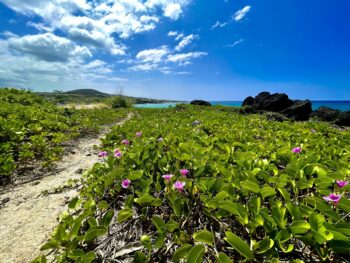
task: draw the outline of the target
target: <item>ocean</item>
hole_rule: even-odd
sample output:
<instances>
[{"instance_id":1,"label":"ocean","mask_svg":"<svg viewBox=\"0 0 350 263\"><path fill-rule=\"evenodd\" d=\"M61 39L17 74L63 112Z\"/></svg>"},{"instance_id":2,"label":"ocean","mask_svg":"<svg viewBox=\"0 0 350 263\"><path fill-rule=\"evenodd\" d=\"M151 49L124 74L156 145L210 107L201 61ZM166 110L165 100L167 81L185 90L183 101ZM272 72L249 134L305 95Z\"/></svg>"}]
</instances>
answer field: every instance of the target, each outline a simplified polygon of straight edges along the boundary
<instances>
[{"instance_id":1,"label":"ocean","mask_svg":"<svg viewBox=\"0 0 350 263\"><path fill-rule=\"evenodd\" d=\"M321 101L317 100L319 101L312 101L312 109L316 111L319 107L324 106L334 109L340 110L343 111L349 111L350 109L350 101L346 100L338 101L332 100L334 101ZM137 109L138 108L150 108L155 109L160 108L158 109L165 108L173 107L178 103L149 103L147 104L136 104ZM219 105L235 107L239 107L242 105L242 101L211 101L209 102L213 105Z\"/></svg>"}]
</instances>

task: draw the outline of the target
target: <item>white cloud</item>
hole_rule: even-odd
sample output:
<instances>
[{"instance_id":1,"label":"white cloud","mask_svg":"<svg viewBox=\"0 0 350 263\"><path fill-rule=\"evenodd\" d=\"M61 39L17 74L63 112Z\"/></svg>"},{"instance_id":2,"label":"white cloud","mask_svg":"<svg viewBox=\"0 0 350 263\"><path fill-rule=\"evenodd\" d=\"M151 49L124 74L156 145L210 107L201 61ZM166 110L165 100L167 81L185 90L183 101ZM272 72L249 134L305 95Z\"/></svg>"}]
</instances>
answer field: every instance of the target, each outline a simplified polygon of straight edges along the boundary
<instances>
[{"instance_id":1,"label":"white cloud","mask_svg":"<svg viewBox=\"0 0 350 263\"><path fill-rule=\"evenodd\" d=\"M163 46L158 49L152 49L140 51L136 56L137 59L143 62L147 62L158 63L162 62L163 59L168 53L169 52L167 46Z\"/></svg>"},{"instance_id":2,"label":"white cloud","mask_svg":"<svg viewBox=\"0 0 350 263\"><path fill-rule=\"evenodd\" d=\"M191 0L120 0L116 1L108 0L97 1L79 0L0 0L0 2L4 4L18 13L31 17L36 15L42 18L42 22L36 23L31 22L27 25L34 27L40 31L55 32L55 30L59 30L75 41L93 48L103 49L115 55L122 55L126 52L121 40L129 37L135 34L148 31L155 29L161 18L158 11L163 11L163 16L174 20L178 19L183 10Z\"/></svg>"},{"instance_id":3,"label":"white cloud","mask_svg":"<svg viewBox=\"0 0 350 263\"><path fill-rule=\"evenodd\" d=\"M225 47L234 47L242 43L243 41L244 43L244 39L240 39L236 41L231 44L225 45Z\"/></svg>"},{"instance_id":4,"label":"white cloud","mask_svg":"<svg viewBox=\"0 0 350 263\"><path fill-rule=\"evenodd\" d=\"M85 47L79 46L70 40L62 37L59 37L51 33L46 33L44 34L32 35L28 35L21 37L11 37L7 39L9 49L15 50L19 52L31 55L39 59L52 62L55 61L65 62L72 58L76 58L80 59L86 57L91 57L92 55L89 49Z\"/></svg>"},{"instance_id":5,"label":"white cloud","mask_svg":"<svg viewBox=\"0 0 350 263\"><path fill-rule=\"evenodd\" d=\"M179 35L178 34L178 32L176 31L169 31L167 35L170 37L175 36Z\"/></svg>"},{"instance_id":6,"label":"white cloud","mask_svg":"<svg viewBox=\"0 0 350 263\"><path fill-rule=\"evenodd\" d=\"M247 14L250 11L251 7L252 6L245 6L245 7L237 11L233 16L234 21L238 22L239 21L243 19Z\"/></svg>"},{"instance_id":7,"label":"white cloud","mask_svg":"<svg viewBox=\"0 0 350 263\"><path fill-rule=\"evenodd\" d=\"M222 22L216 21L216 23L212 25L211 29L213 30L218 27L224 27L229 24L226 22L220 23Z\"/></svg>"},{"instance_id":8,"label":"white cloud","mask_svg":"<svg viewBox=\"0 0 350 263\"><path fill-rule=\"evenodd\" d=\"M173 20L177 20L182 12L182 9L180 4L176 3L170 3L165 7L164 12L164 16L168 17Z\"/></svg>"},{"instance_id":9,"label":"white cloud","mask_svg":"<svg viewBox=\"0 0 350 263\"><path fill-rule=\"evenodd\" d=\"M180 51L190 44L192 41L198 38L198 35L191 34L183 38L175 48L176 51Z\"/></svg>"},{"instance_id":10,"label":"white cloud","mask_svg":"<svg viewBox=\"0 0 350 263\"><path fill-rule=\"evenodd\" d=\"M168 56L167 61L171 62L176 63L181 66L191 64L191 59L198 58L199 58L208 54L205 52L188 52L190 53L173 54Z\"/></svg>"}]
</instances>

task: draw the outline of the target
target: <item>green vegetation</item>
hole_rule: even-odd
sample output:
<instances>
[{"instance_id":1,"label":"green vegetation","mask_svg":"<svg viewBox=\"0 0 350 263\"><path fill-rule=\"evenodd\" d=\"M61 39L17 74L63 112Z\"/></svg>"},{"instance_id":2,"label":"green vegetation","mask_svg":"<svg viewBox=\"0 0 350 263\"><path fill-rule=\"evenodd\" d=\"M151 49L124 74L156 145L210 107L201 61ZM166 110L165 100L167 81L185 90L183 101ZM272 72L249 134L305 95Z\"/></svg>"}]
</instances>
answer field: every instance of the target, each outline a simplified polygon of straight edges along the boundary
<instances>
[{"instance_id":1,"label":"green vegetation","mask_svg":"<svg viewBox=\"0 0 350 263\"><path fill-rule=\"evenodd\" d=\"M117 120L126 115L126 111L119 111L106 109L84 110L74 110L61 108L56 106L37 95L29 91L1 88L0 93L0 185L10 180L15 169L29 165L36 160L40 160L45 167L54 161L58 160L63 151L62 143L71 139L91 134L98 133L100 126L104 124L117 122Z\"/></svg>"},{"instance_id":2,"label":"green vegetation","mask_svg":"<svg viewBox=\"0 0 350 263\"><path fill-rule=\"evenodd\" d=\"M170 102L166 100L160 100L144 98L139 98L127 96L119 95L114 95L105 93L92 89L79 89L65 92L60 91L50 92L42 92L36 93L40 96L54 103L65 104L81 104L100 103L104 103L110 105L113 100L117 98L121 97L127 101L132 104L157 103Z\"/></svg>"},{"instance_id":3,"label":"green vegetation","mask_svg":"<svg viewBox=\"0 0 350 263\"><path fill-rule=\"evenodd\" d=\"M103 140L101 159L83 178L83 187L79 197L71 201L51 239L42 249L50 249L58 253L58 262L87 262L111 258L122 247L108 247L124 244L143 248L133 253L136 262L178 262L182 260L189 262L273 262L286 261L290 262L341 261L350 254L350 226L349 221L350 205L347 182L350 171L350 132L337 130L325 123L301 122L272 122L262 115L243 116L223 108L202 108L183 105L177 108L156 110L148 109L138 110L136 116L121 127L115 127ZM35 262L43 262L45 258L39 258ZM334 180L343 180L336 184Z\"/></svg>"}]
</instances>

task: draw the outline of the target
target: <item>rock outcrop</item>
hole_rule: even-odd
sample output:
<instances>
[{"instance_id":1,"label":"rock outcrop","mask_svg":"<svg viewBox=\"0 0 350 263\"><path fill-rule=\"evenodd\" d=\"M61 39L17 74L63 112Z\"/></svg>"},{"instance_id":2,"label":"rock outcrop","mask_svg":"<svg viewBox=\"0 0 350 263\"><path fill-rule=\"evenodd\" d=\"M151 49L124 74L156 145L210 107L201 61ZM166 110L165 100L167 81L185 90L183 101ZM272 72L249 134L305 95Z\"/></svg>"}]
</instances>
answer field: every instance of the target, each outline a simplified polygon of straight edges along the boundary
<instances>
[{"instance_id":1,"label":"rock outcrop","mask_svg":"<svg viewBox=\"0 0 350 263\"><path fill-rule=\"evenodd\" d=\"M344 126L350 126L350 111L343 112L339 110L331 109L333 108L325 107L323 106L318 109L312 113L312 117L314 117L321 121L324 121L333 123L337 125Z\"/></svg>"},{"instance_id":2,"label":"rock outcrop","mask_svg":"<svg viewBox=\"0 0 350 263\"><path fill-rule=\"evenodd\" d=\"M209 101L199 100L194 100L189 103L192 105L207 106L212 106L211 103L207 102Z\"/></svg>"},{"instance_id":3,"label":"rock outcrop","mask_svg":"<svg viewBox=\"0 0 350 263\"><path fill-rule=\"evenodd\" d=\"M270 94L269 92L261 92L254 98L250 96L246 98L243 102L242 106L245 106L245 112L256 112L254 113L263 112L275 112L280 113L289 118L296 120L308 120L312 111L311 101L307 100L303 101L298 100L294 101L290 99L287 94L281 93Z\"/></svg>"}]
</instances>

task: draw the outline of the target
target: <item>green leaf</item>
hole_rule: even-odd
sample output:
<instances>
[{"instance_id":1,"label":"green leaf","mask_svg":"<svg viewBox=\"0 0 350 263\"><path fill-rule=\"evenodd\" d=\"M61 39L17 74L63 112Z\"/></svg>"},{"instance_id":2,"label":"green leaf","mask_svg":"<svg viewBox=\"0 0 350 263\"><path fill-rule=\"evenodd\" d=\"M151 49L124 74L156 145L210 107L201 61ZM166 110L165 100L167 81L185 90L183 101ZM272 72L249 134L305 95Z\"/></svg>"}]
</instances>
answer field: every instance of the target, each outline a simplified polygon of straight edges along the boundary
<instances>
[{"instance_id":1,"label":"green leaf","mask_svg":"<svg viewBox=\"0 0 350 263\"><path fill-rule=\"evenodd\" d=\"M75 209L78 203L79 199L80 198L76 197L72 199L69 203L68 208L71 209Z\"/></svg>"},{"instance_id":2,"label":"green leaf","mask_svg":"<svg viewBox=\"0 0 350 263\"><path fill-rule=\"evenodd\" d=\"M269 196L272 196L276 194L276 190L275 192L274 188L267 186L265 187L263 187L260 191L260 193L263 199L264 199Z\"/></svg>"},{"instance_id":3,"label":"green leaf","mask_svg":"<svg viewBox=\"0 0 350 263\"><path fill-rule=\"evenodd\" d=\"M102 225L106 227L108 227L113 218L114 214L114 211L112 210L110 210L106 213L105 214L102 219Z\"/></svg>"},{"instance_id":4,"label":"green leaf","mask_svg":"<svg viewBox=\"0 0 350 263\"><path fill-rule=\"evenodd\" d=\"M97 226L89 228L87 232L86 232L84 236L84 240L88 242L97 238L98 237L103 235L107 233L107 228L103 226Z\"/></svg>"},{"instance_id":5,"label":"green leaf","mask_svg":"<svg viewBox=\"0 0 350 263\"><path fill-rule=\"evenodd\" d=\"M205 249L204 245L200 244L191 248L191 250L189 252L187 259L187 263L200 263L204 262L202 260L205 250Z\"/></svg>"},{"instance_id":6,"label":"green leaf","mask_svg":"<svg viewBox=\"0 0 350 263\"><path fill-rule=\"evenodd\" d=\"M161 199L157 198L154 197L148 194L145 194L138 198L135 198L134 201L142 206L146 206L150 205L155 206L161 206L162 204L162 203Z\"/></svg>"},{"instance_id":7,"label":"green leaf","mask_svg":"<svg viewBox=\"0 0 350 263\"><path fill-rule=\"evenodd\" d=\"M225 231L226 237L223 239L227 242L242 255L246 258L251 260L254 259L254 256L247 243L244 241L239 237L231 232L227 231L226 233Z\"/></svg>"},{"instance_id":8,"label":"green leaf","mask_svg":"<svg viewBox=\"0 0 350 263\"><path fill-rule=\"evenodd\" d=\"M121 223L125 221L129 218L133 216L133 212L132 209L128 208L126 208L124 209L119 211L118 214L118 222Z\"/></svg>"},{"instance_id":9,"label":"green leaf","mask_svg":"<svg viewBox=\"0 0 350 263\"><path fill-rule=\"evenodd\" d=\"M291 231L293 235L301 234L305 234L310 228L310 224L307 222L303 220L295 220L290 226Z\"/></svg>"},{"instance_id":10,"label":"green leaf","mask_svg":"<svg viewBox=\"0 0 350 263\"><path fill-rule=\"evenodd\" d=\"M145 263L147 262L147 258L145 254L143 252L139 251L137 251L134 256L134 261L132 262L137 263Z\"/></svg>"},{"instance_id":11,"label":"green leaf","mask_svg":"<svg viewBox=\"0 0 350 263\"><path fill-rule=\"evenodd\" d=\"M242 188L252 192L254 193L258 193L260 192L260 188L259 185L254 182L250 181L251 180L247 180L242 182L241 181L241 186Z\"/></svg>"},{"instance_id":12,"label":"green leaf","mask_svg":"<svg viewBox=\"0 0 350 263\"><path fill-rule=\"evenodd\" d=\"M55 240L51 240L49 241L43 245L42 245L40 249L41 251L45 250L50 249L58 248L58 244L59 245L57 241Z\"/></svg>"},{"instance_id":13,"label":"green leaf","mask_svg":"<svg viewBox=\"0 0 350 263\"><path fill-rule=\"evenodd\" d=\"M220 252L218 258L217 257L218 263L233 263L233 262L230 258L230 257L225 254L226 253Z\"/></svg>"},{"instance_id":14,"label":"green leaf","mask_svg":"<svg viewBox=\"0 0 350 263\"><path fill-rule=\"evenodd\" d=\"M268 237L267 237L261 241L257 243L257 248L255 252L255 253L260 254L264 253L271 249L274 245L274 241Z\"/></svg>"},{"instance_id":15,"label":"green leaf","mask_svg":"<svg viewBox=\"0 0 350 263\"><path fill-rule=\"evenodd\" d=\"M172 260L175 262L179 262L180 260L181 259L186 258L189 252L193 246L189 244L185 244L181 246L182 247L177 248L173 256Z\"/></svg>"},{"instance_id":16,"label":"green leaf","mask_svg":"<svg viewBox=\"0 0 350 263\"><path fill-rule=\"evenodd\" d=\"M84 263L87 262L85 263L89 263L93 262L96 258L96 256L94 252L92 251L90 251L86 254L85 258Z\"/></svg>"},{"instance_id":17,"label":"green leaf","mask_svg":"<svg viewBox=\"0 0 350 263\"><path fill-rule=\"evenodd\" d=\"M152 218L152 222L155 226L158 232L161 233L162 233L167 230L166 224L165 223L161 217L157 216L153 216Z\"/></svg>"},{"instance_id":18,"label":"green leaf","mask_svg":"<svg viewBox=\"0 0 350 263\"><path fill-rule=\"evenodd\" d=\"M207 243L205 244L212 245L214 242L214 237L213 233L207 230L202 230L193 234L193 237L195 241L200 242Z\"/></svg>"}]
</instances>

